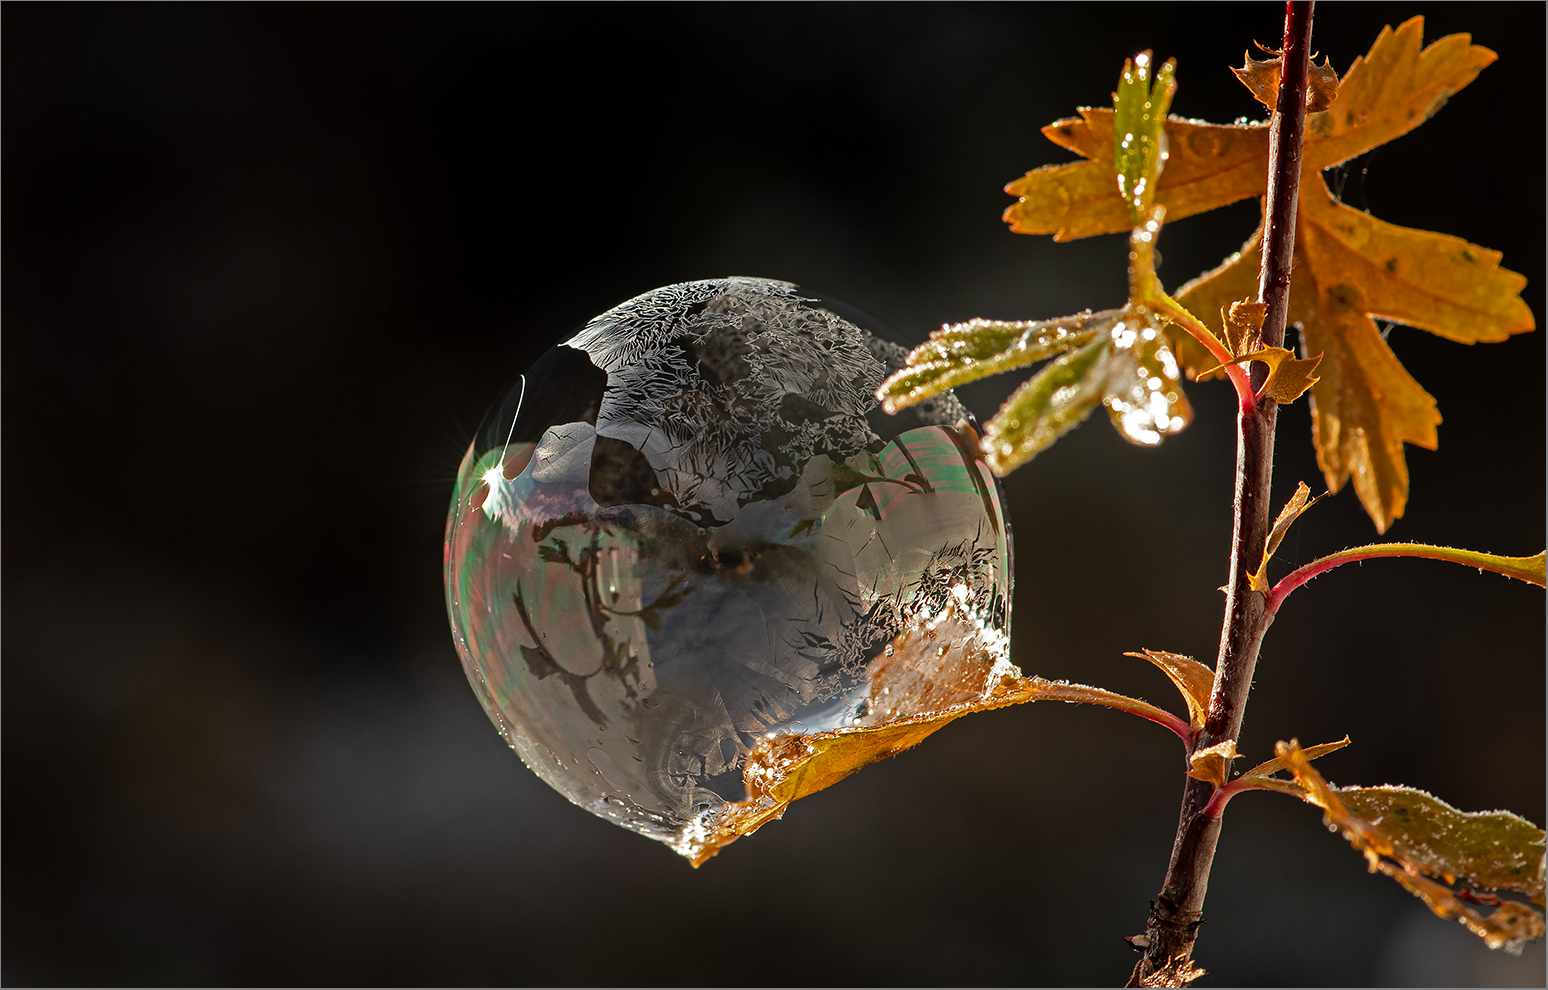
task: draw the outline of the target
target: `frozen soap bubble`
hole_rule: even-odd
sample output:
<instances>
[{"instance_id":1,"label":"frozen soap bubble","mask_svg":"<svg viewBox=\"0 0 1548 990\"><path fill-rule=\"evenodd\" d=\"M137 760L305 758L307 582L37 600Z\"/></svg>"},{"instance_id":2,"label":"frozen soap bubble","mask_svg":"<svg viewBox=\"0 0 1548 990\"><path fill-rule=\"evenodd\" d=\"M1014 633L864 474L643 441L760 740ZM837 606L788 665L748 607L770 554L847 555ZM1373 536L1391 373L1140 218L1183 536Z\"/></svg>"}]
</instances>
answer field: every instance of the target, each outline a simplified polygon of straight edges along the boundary
<instances>
[{"instance_id":1,"label":"frozen soap bubble","mask_svg":"<svg viewBox=\"0 0 1548 990\"><path fill-rule=\"evenodd\" d=\"M1008 673L1011 539L998 488L980 458L971 418L951 393L891 417L881 411L873 393L907 352L869 317L785 282L728 277L650 291L597 317L523 376L462 462L448 520L444 571L451 626L465 672L494 724L531 769L572 802L699 860L784 810L773 783L836 739L867 736L868 758L848 753L825 772L834 779L923 737L930 713L985 700Z\"/></svg>"}]
</instances>

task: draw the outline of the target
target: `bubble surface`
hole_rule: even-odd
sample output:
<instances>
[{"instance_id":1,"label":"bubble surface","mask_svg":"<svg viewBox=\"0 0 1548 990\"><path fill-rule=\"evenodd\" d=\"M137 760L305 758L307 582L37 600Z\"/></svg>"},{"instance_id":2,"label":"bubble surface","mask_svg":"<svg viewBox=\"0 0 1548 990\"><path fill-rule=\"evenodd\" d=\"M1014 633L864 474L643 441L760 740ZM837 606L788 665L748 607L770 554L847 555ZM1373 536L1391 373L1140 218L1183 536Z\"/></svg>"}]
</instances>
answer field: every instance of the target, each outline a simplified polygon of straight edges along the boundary
<instances>
[{"instance_id":1,"label":"bubble surface","mask_svg":"<svg viewBox=\"0 0 1548 990\"><path fill-rule=\"evenodd\" d=\"M947 613L974 618L977 639L994 647L973 653L975 666L1007 664L1011 574L1010 534L997 484L982 462L970 416L950 393L892 417L880 411L874 392L907 353L888 331L861 313L785 282L731 277L669 286L635 298L595 318L522 377L461 463L447 526L444 573L451 626L465 672L493 723L531 769L575 804L690 855L726 809L749 797L743 776L756 749L781 738L885 722L871 693L902 635Z\"/></svg>"}]
</instances>

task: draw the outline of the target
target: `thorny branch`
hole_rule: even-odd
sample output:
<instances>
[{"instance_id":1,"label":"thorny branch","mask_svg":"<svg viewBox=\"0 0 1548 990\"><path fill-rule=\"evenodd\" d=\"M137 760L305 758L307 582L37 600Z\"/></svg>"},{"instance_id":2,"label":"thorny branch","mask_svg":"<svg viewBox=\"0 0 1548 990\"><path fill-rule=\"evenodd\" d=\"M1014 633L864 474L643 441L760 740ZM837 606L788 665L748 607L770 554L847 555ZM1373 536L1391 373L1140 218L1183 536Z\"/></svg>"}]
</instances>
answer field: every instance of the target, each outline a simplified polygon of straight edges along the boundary
<instances>
[{"instance_id":1,"label":"thorny branch","mask_svg":"<svg viewBox=\"0 0 1548 990\"><path fill-rule=\"evenodd\" d=\"M1213 690L1204 728L1193 749L1237 739L1261 641L1273 614L1266 609L1264 596L1248 588L1247 573L1264 546L1270 524L1270 491L1277 404L1268 398L1239 413L1235 515L1227 604ZM1276 109L1271 120L1265 228L1258 301L1267 304L1267 317L1261 332L1262 347L1283 346L1293 253L1309 68L1309 44L1314 4L1308 0L1287 2L1283 43L1283 66ZM1131 974L1128 986L1185 986L1204 974L1191 960L1220 829L1220 817L1206 814L1214 784L1188 777L1167 877L1153 905L1146 934L1131 941L1145 952ZM1266 370L1259 364L1253 370L1253 390L1261 389Z\"/></svg>"}]
</instances>

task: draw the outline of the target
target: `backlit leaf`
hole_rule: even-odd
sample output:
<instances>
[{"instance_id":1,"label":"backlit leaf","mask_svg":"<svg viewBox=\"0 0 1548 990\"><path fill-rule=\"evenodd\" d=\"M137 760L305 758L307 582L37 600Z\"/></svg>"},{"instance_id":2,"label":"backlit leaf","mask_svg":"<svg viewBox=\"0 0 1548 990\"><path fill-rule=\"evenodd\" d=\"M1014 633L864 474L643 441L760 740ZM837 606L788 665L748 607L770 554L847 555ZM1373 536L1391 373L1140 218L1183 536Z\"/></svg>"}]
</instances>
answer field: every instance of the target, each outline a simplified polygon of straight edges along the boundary
<instances>
[{"instance_id":1,"label":"backlit leaf","mask_svg":"<svg viewBox=\"0 0 1548 990\"><path fill-rule=\"evenodd\" d=\"M1290 527L1303 513L1324 496L1310 497L1310 490L1304 482L1298 482L1297 490L1283 508L1275 521L1267 538L1260 566L1256 572L1248 577L1249 587L1255 591L1265 592L1270 589L1265 577L1269 559L1276 550Z\"/></svg>"},{"instance_id":2,"label":"backlit leaf","mask_svg":"<svg viewBox=\"0 0 1548 990\"><path fill-rule=\"evenodd\" d=\"M1266 304L1245 299L1230 303L1229 309L1222 308L1223 342L1235 359L1230 365L1254 361L1264 364L1269 371L1259 394L1282 404L1292 402L1306 392L1318 379L1313 373L1321 360L1320 354L1310 360L1296 359L1290 350L1280 347L1262 347L1259 334L1267 312ZM1221 371L1226 365L1217 364L1198 373L1196 378L1205 379ZM1188 340L1198 348L1199 341Z\"/></svg>"},{"instance_id":3,"label":"backlit leaf","mask_svg":"<svg viewBox=\"0 0 1548 990\"><path fill-rule=\"evenodd\" d=\"M1423 123L1498 56L1463 34L1449 35L1421 50L1423 17L1414 17L1395 30L1384 28L1368 54L1356 60L1339 84L1335 102L1326 112L1308 113L1303 158L1303 189L1307 177L1394 139ZM1048 139L1090 161L1035 170L1005 188L1022 201L1008 208L1003 218L1019 233L1054 234L1059 241L1126 230L1130 224L1123 203L1108 181L1114 158L1112 110L1080 108L1080 118L1062 119L1042 129ZM1169 156L1155 196L1173 221L1266 192L1268 122L1224 125L1172 118L1165 121ZM1108 203L1100 204L1100 192L1107 192Z\"/></svg>"},{"instance_id":4,"label":"backlit leaf","mask_svg":"<svg viewBox=\"0 0 1548 990\"><path fill-rule=\"evenodd\" d=\"M1112 330L1113 350L1106 391L1102 399L1115 427L1131 443L1147 446L1159 444L1166 436L1180 432L1192 421L1193 411L1181 387L1182 373L1160 320L1142 309L1136 308Z\"/></svg>"},{"instance_id":5,"label":"backlit leaf","mask_svg":"<svg viewBox=\"0 0 1548 990\"><path fill-rule=\"evenodd\" d=\"M1237 755L1234 740L1228 740L1197 750L1190 757L1190 769L1187 776L1215 784L1217 786L1224 786L1227 769Z\"/></svg>"},{"instance_id":6,"label":"backlit leaf","mask_svg":"<svg viewBox=\"0 0 1548 990\"><path fill-rule=\"evenodd\" d=\"M1257 778L1267 778L1286 769L1284 761L1277 755L1272 759L1264 762L1243 773L1240 779ZM1316 759L1350 745L1350 740L1347 735L1343 740L1311 746L1300 750L1301 755L1308 761Z\"/></svg>"},{"instance_id":7,"label":"backlit leaf","mask_svg":"<svg viewBox=\"0 0 1548 990\"><path fill-rule=\"evenodd\" d=\"M982 449L991 470L1002 476L1035 456L1087 416L1099 404L1105 405L1117 431L1132 443L1151 446L1186 427L1194 415L1181 386L1181 371L1159 317L1146 307L1134 305L1094 315L1083 329L1095 332L1090 342L1078 350L1067 351L1015 391L985 428Z\"/></svg>"},{"instance_id":8,"label":"backlit leaf","mask_svg":"<svg viewBox=\"0 0 1548 990\"><path fill-rule=\"evenodd\" d=\"M1312 431L1319 464L1330 492L1336 493L1349 480L1379 532L1385 532L1406 507L1409 479L1403 447L1405 441L1433 451L1438 445L1437 427L1441 419L1434 399L1407 373L1362 307L1360 289L1343 283L1329 287L1322 295L1316 318L1306 320L1301 329L1302 349L1324 355L1318 383L1311 390ZM1307 290L1315 283L1315 275L1306 273Z\"/></svg>"},{"instance_id":9,"label":"backlit leaf","mask_svg":"<svg viewBox=\"0 0 1548 990\"><path fill-rule=\"evenodd\" d=\"M675 848L697 867L730 843L783 816L792 802L828 787L868 765L902 752L962 715L1033 701L1057 701L1092 704L1123 710L1158 723L1184 737L1188 728L1174 715L1149 703L1094 687L1023 676L1005 657L1005 642L968 611L948 608L943 614L919 620L895 639L885 659L871 666L866 712L847 727L811 733L771 736L760 741L748 756L742 775L748 798L728 805L698 833L683 840Z\"/></svg>"},{"instance_id":10,"label":"backlit leaf","mask_svg":"<svg viewBox=\"0 0 1548 990\"><path fill-rule=\"evenodd\" d=\"M1130 225L1139 225L1149 214L1157 180L1165 163L1161 127L1175 92L1175 61L1168 60L1151 80L1152 53L1147 52L1126 61L1114 99L1114 165L1119 194L1129 206Z\"/></svg>"},{"instance_id":11,"label":"backlit leaf","mask_svg":"<svg viewBox=\"0 0 1548 990\"><path fill-rule=\"evenodd\" d=\"M1124 655L1148 660L1164 672L1182 695L1188 708L1190 725L1194 733L1202 731L1214 682L1214 671L1206 665L1190 657L1168 652L1146 649L1139 652L1131 652Z\"/></svg>"},{"instance_id":12,"label":"backlit leaf","mask_svg":"<svg viewBox=\"0 0 1548 990\"><path fill-rule=\"evenodd\" d=\"M1280 404L1287 404L1294 401L1304 394L1321 379L1314 373L1321 363L1323 355L1319 354L1309 359L1297 359L1290 350L1282 348L1267 348L1247 355L1247 359L1262 362L1268 366L1269 374L1259 394L1260 398L1266 398Z\"/></svg>"},{"instance_id":13,"label":"backlit leaf","mask_svg":"<svg viewBox=\"0 0 1548 990\"><path fill-rule=\"evenodd\" d=\"M1112 341L1109 334L1104 334L1078 350L1064 354L1016 390L986 426L983 447L987 463L995 473L1003 475L1029 460L1082 420L1101 403L1106 387Z\"/></svg>"},{"instance_id":14,"label":"backlit leaf","mask_svg":"<svg viewBox=\"0 0 1548 990\"><path fill-rule=\"evenodd\" d=\"M1456 237L1389 224L1335 201L1321 177L1302 185L1298 223L1298 250L1310 268L1310 279L1324 287L1342 283L1356 285L1364 295L1364 311L1375 317L1404 323L1461 343L1496 342L1534 327L1533 314L1519 295L1527 279L1498 265L1503 255ZM1313 315L1306 311L1315 293L1292 304L1291 319L1298 323Z\"/></svg>"},{"instance_id":15,"label":"backlit leaf","mask_svg":"<svg viewBox=\"0 0 1548 990\"><path fill-rule=\"evenodd\" d=\"M1381 336L1372 316L1402 321L1464 343L1494 341L1535 328L1533 316L1518 294L1526 279L1499 267L1500 254L1456 238L1390 225L1334 202L1321 178L1302 187L1288 321L1301 325L1301 354L1323 358L1310 391L1315 448L1330 492L1337 492L1350 480L1379 533L1385 531L1407 506L1408 474L1402 445L1406 442L1435 450L1440 416L1433 399L1406 371ZM1256 291L1261 228L1242 250L1219 268L1182 287L1178 300L1193 312L1212 312ZM1172 339L1190 373L1200 378L1217 363L1185 333L1173 332ZM1367 288L1380 295L1379 305L1366 295Z\"/></svg>"},{"instance_id":16,"label":"backlit leaf","mask_svg":"<svg viewBox=\"0 0 1548 990\"><path fill-rule=\"evenodd\" d=\"M1241 355L1230 364L1256 362L1264 364L1269 372L1258 395L1284 405L1293 402L1311 388L1320 379L1314 374L1324 355L1319 354L1310 359L1296 359L1292 351L1278 346L1249 352ZM1202 379L1221 370L1226 365L1218 365L1199 375Z\"/></svg>"},{"instance_id":17,"label":"backlit leaf","mask_svg":"<svg viewBox=\"0 0 1548 990\"><path fill-rule=\"evenodd\" d=\"M1456 919L1483 938L1490 947L1518 951L1525 941L1544 935L1544 894L1545 832L1509 811L1465 813L1420 790L1396 786L1333 788L1311 765L1307 754L1293 741L1276 745L1276 756L1294 775L1304 799L1324 809L1324 822L1340 831L1356 850L1364 854L1371 872L1384 872L1424 901L1439 917ZM1487 914L1477 908L1497 899L1471 896L1472 888L1512 891L1525 895L1539 910L1518 901L1496 901L1495 909ZM1450 888L1461 881L1461 893Z\"/></svg>"},{"instance_id":18,"label":"backlit leaf","mask_svg":"<svg viewBox=\"0 0 1548 990\"><path fill-rule=\"evenodd\" d=\"M1303 179L1307 172L1318 172L1390 141L1420 125L1442 107L1449 97L1473 81L1481 70L1498 58L1491 50L1472 44L1469 34L1447 35L1422 50L1423 17L1413 17L1395 29L1383 28L1367 55L1356 59L1341 80L1334 105L1322 114L1308 114Z\"/></svg>"},{"instance_id":19,"label":"backlit leaf","mask_svg":"<svg viewBox=\"0 0 1548 990\"><path fill-rule=\"evenodd\" d=\"M1240 358L1258 349L1258 337L1265 319L1267 308L1266 304L1245 298L1232 302L1229 307L1220 309L1224 331L1224 340L1233 355Z\"/></svg>"},{"instance_id":20,"label":"backlit leaf","mask_svg":"<svg viewBox=\"0 0 1548 990\"><path fill-rule=\"evenodd\" d=\"M1015 233L1052 234L1057 242L1129 230L1130 215L1113 182L1114 124L1112 110L1081 108L1079 118L1060 120L1042 130L1051 141L1093 160L1038 169L1007 185L1004 191L1020 198L1002 216ZM1268 124L1218 125L1168 118L1164 124L1168 150L1166 165L1156 184L1156 202L1164 206L1171 222L1264 193L1268 139Z\"/></svg>"},{"instance_id":21,"label":"backlit leaf","mask_svg":"<svg viewBox=\"0 0 1548 990\"><path fill-rule=\"evenodd\" d=\"M1283 61L1279 55L1267 60L1255 60L1245 53L1243 68L1231 70L1259 102L1271 112L1276 109ZM1306 104L1307 112L1314 113L1329 109L1337 97L1339 81L1336 71L1325 60L1322 66L1310 63Z\"/></svg>"},{"instance_id":22,"label":"backlit leaf","mask_svg":"<svg viewBox=\"0 0 1548 990\"><path fill-rule=\"evenodd\" d=\"M1315 446L1330 492L1351 481L1378 531L1385 531L1406 509L1408 478L1403 443L1435 448L1440 417L1433 400L1402 367L1376 329L1374 317L1411 325L1462 343L1495 341L1536 328L1533 315L1518 295L1526 280L1499 266L1500 254L1461 239L1388 224L1334 201L1319 172L1394 139L1422 123L1496 57L1460 33L1421 47L1423 19L1414 17L1394 31L1388 27L1338 84L1332 105L1307 117L1289 322L1301 325L1300 358L1276 351L1261 358L1278 372L1261 394L1288 402L1310 384ZM1004 214L1017 233L1053 233L1057 241L1129 229L1129 210L1110 183L1115 152L1111 111L1082 108L1080 117L1058 121L1043 130L1049 139L1089 160L1032 171L1006 188L1021 199ZM1156 185L1155 200L1174 220L1265 193L1267 124L1225 125L1170 119L1163 124L1170 155ZM1179 290L1178 301L1192 313L1210 314L1257 294L1261 228L1237 255ZM1199 377L1221 366L1205 347L1184 332L1171 332L1173 351L1189 376ZM1277 87L1277 68L1251 59L1238 75L1264 102ZM1322 356L1316 381L1307 363ZM1331 87L1331 69L1313 75Z\"/></svg>"},{"instance_id":23,"label":"backlit leaf","mask_svg":"<svg viewBox=\"0 0 1548 990\"><path fill-rule=\"evenodd\" d=\"M889 414L926 400L956 386L995 374L1029 365L1089 342L1116 319L1117 310L1083 313L1048 321L994 321L979 319L945 326L907 356L907 366L889 377L876 394Z\"/></svg>"}]
</instances>

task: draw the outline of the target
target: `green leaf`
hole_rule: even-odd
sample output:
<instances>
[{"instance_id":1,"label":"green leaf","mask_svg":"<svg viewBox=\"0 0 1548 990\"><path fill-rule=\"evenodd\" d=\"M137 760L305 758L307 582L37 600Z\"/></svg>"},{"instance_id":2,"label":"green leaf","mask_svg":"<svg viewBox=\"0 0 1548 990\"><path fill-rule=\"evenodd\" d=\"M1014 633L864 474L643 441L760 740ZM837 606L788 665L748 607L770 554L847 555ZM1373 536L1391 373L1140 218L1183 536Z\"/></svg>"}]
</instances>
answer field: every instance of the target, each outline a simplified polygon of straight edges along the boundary
<instances>
[{"instance_id":1,"label":"green leaf","mask_svg":"<svg viewBox=\"0 0 1548 990\"><path fill-rule=\"evenodd\" d=\"M1165 63L1152 81L1152 53L1147 51L1126 62L1114 100L1114 167L1120 194L1128 205L1132 222L1137 225L1147 216L1165 159L1165 142L1162 125L1176 89L1174 59Z\"/></svg>"},{"instance_id":2,"label":"green leaf","mask_svg":"<svg viewBox=\"0 0 1548 990\"><path fill-rule=\"evenodd\" d=\"M1101 327L1115 317L1118 311L1087 312L1045 321L994 321L978 319L943 327L908 355L906 367L889 377L876 394L886 411L891 414L965 383L1041 361L1089 342L1100 332Z\"/></svg>"},{"instance_id":3,"label":"green leaf","mask_svg":"<svg viewBox=\"0 0 1548 990\"><path fill-rule=\"evenodd\" d=\"M1457 919L1493 948L1519 951L1521 945L1548 932L1541 908L1545 901L1545 832L1530 822L1507 811L1465 813L1420 790L1399 786L1333 788L1311 765L1307 753L1293 740L1276 744L1277 759L1292 773L1304 799L1324 809L1324 821L1366 857L1369 870L1386 874L1426 903L1437 916ZM1477 896L1470 888L1514 891L1526 896L1531 903ZM1450 888L1459 881L1465 882L1460 892ZM1496 907L1487 915L1476 906Z\"/></svg>"},{"instance_id":4,"label":"green leaf","mask_svg":"<svg viewBox=\"0 0 1548 990\"><path fill-rule=\"evenodd\" d=\"M982 446L990 469L1002 476L1029 460L1086 417L1101 402L1106 391L1114 343L1110 334L1103 334L1081 349L1064 354L1016 390L986 427Z\"/></svg>"},{"instance_id":5,"label":"green leaf","mask_svg":"<svg viewBox=\"0 0 1548 990\"><path fill-rule=\"evenodd\" d=\"M1162 319L1144 305L1133 305L1092 315L1085 329L1095 338L1079 350L1066 352L1019 388L986 426L982 447L990 469L1001 476L1026 462L1084 419L1099 402L1107 407L1115 427L1129 442L1150 446L1187 426L1193 413L1181 388L1181 371L1162 328Z\"/></svg>"}]
</instances>

